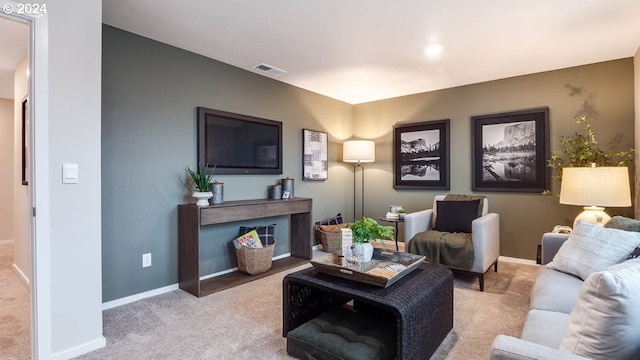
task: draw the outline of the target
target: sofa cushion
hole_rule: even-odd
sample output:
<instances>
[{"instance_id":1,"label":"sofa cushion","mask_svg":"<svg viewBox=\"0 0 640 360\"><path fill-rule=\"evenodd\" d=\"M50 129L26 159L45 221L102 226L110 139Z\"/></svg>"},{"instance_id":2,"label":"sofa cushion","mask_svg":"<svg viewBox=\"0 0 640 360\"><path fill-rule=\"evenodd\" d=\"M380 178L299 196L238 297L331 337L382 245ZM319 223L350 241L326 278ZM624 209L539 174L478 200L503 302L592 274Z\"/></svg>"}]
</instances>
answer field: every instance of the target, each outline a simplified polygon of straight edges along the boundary
<instances>
[{"instance_id":1,"label":"sofa cushion","mask_svg":"<svg viewBox=\"0 0 640 360\"><path fill-rule=\"evenodd\" d=\"M608 228L582 221L578 221L574 229L552 260L547 266L553 269L577 276L585 280L591 273L603 270L626 259L636 246L640 245L640 233Z\"/></svg>"},{"instance_id":2,"label":"sofa cushion","mask_svg":"<svg viewBox=\"0 0 640 360\"><path fill-rule=\"evenodd\" d=\"M522 334L521 339L556 349L558 349L563 337L566 325L569 319L569 314L558 312L532 309L528 312Z\"/></svg>"},{"instance_id":3,"label":"sofa cushion","mask_svg":"<svg viewBox=\"0 0 640 360\"><path fill-rule=\"evenodd\" d=\"M530 309L546 310L562 312L569 315L575 304L578 293L583 283L581 279L575 276L551 269L546 266L542 266L538 268L535 282L531 290L530 305Z\"/></svg>"},{"instance_id":4,"label":"sofa cushion","mask_svg":"<svg viewBox=\"0 0 640 360\"><path fill-rule=\"evenodd\" d=\"M579 293L576 305L571 313L564 337L559 349L590 358L597 359L637 359L640 352L640 299L640 259L633 259L592 274L586 279Z\"/></svg>"}]
</instances>

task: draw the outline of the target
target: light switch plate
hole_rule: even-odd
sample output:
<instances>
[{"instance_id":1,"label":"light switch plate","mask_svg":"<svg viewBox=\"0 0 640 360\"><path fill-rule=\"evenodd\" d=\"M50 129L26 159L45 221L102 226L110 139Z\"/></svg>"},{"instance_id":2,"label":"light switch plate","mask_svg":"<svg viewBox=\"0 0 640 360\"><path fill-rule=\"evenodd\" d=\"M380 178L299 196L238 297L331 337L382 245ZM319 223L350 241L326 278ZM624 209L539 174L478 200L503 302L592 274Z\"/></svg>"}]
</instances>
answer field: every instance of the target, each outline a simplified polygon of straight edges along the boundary
<instances>
[{"instance_id":1,"label":"light switch plate","mask_svg":"<svg viewBox=\"0 0 640 360\"><path fill-rule=\"evenodd\" d=\"M77 184L78 182L78 164L72 163L63 163L62 179L62 183L67 184Z\"/></svg>"}]
</instances>

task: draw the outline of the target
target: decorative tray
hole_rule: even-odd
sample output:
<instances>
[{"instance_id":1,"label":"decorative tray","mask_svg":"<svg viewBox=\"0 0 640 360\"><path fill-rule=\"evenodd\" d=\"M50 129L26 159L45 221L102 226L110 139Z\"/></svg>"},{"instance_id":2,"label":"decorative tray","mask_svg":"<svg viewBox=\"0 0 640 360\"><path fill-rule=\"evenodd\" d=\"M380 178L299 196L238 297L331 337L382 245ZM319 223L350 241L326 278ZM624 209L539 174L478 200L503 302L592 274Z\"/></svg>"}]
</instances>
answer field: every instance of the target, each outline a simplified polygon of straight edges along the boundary
<instances>
[{"instance_id":1,"label":"decorative tray","mask_svg":"<svg viewBox=\"0 0 640 360\"><path fill-rule=\"evenodd\" d=\"M381 287L386 287L392 284L419 266L425 258L425 256L376 248L375 247L372 260L368 262L354 264L350 263L343 257L336 254L332 254L332 258L325 261L310 261L313 266L320 272L339 277L373 285Z\"/></svg>"}]
</instances>

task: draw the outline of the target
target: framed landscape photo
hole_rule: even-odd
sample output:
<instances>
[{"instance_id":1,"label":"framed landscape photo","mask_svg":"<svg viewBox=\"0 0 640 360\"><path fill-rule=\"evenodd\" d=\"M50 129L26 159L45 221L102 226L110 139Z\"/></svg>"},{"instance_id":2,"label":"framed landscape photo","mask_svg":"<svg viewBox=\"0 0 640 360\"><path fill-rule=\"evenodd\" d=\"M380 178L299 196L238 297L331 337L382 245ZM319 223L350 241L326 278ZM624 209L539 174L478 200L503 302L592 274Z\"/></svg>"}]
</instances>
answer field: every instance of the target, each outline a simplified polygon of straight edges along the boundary
<instances>
[{"instance_id":1,"label":"framed landscape photo","mask_svg":"<svg viewBox=\"0 0 640 360\"><path fill-rule=\"evenodd\" d=\"M325 132L303 129L303 180L322 181L328 179L328 134Z\"/></svg>"},{"instance_id":2,"label":"framed landscape photo","mask_svg":"<svg viewBox=\"0 0 640 360\"><path fill-rule=\"evenodd\" d=\"M550 180L550 172L546 162L550 155L549 132L549 111L548 106L532 109L471 117L472 135L472 191L518 192L541 192L549 188Z\"/></svg>"},{"instance_id":3,"label":"framed landscape photo","mask_svg":"<svg viewBox=\"0 0 640 360\"><path fill-rule=\"evenodd\" d=\"M437 189L448 190L450 186L449 143L450 119L431 121L417 123L399 124L394 125L393 145L394 189Z\"/></svg>"}]
</instances>

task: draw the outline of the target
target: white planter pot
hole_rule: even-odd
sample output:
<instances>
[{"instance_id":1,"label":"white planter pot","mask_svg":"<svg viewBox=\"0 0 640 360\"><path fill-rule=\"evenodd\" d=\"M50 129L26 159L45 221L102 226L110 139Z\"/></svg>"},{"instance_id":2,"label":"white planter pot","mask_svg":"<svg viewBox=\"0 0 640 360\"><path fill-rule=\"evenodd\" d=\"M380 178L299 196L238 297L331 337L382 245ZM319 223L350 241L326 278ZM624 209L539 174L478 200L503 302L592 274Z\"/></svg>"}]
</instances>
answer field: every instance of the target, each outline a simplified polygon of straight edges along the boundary
<instances>
[{"instance_id":1,"label":"white planter pot","mask_svg":"<svg viewBox=\"0 0 640 360\"><path fill-rule=\"evenodd\" d=\"M373 246L368 242L364 243L356 243L352 245L352 248L353 256L357 257L361 262L368 262L372 260L373 252Z\"/></svg>"},{"instance_id":2,"label":"white planter pot","mask_svg":"<svg viewBox=\"0 0 640 360\"><path fill-rule=\"evenodd\" d=\"M209 204L208 198L209 199L214 196L212 192L204 192L194 191L192 195L196 200L197 200L196 205L201 206L208 206Z\"/></svg>"}]
</instances>

